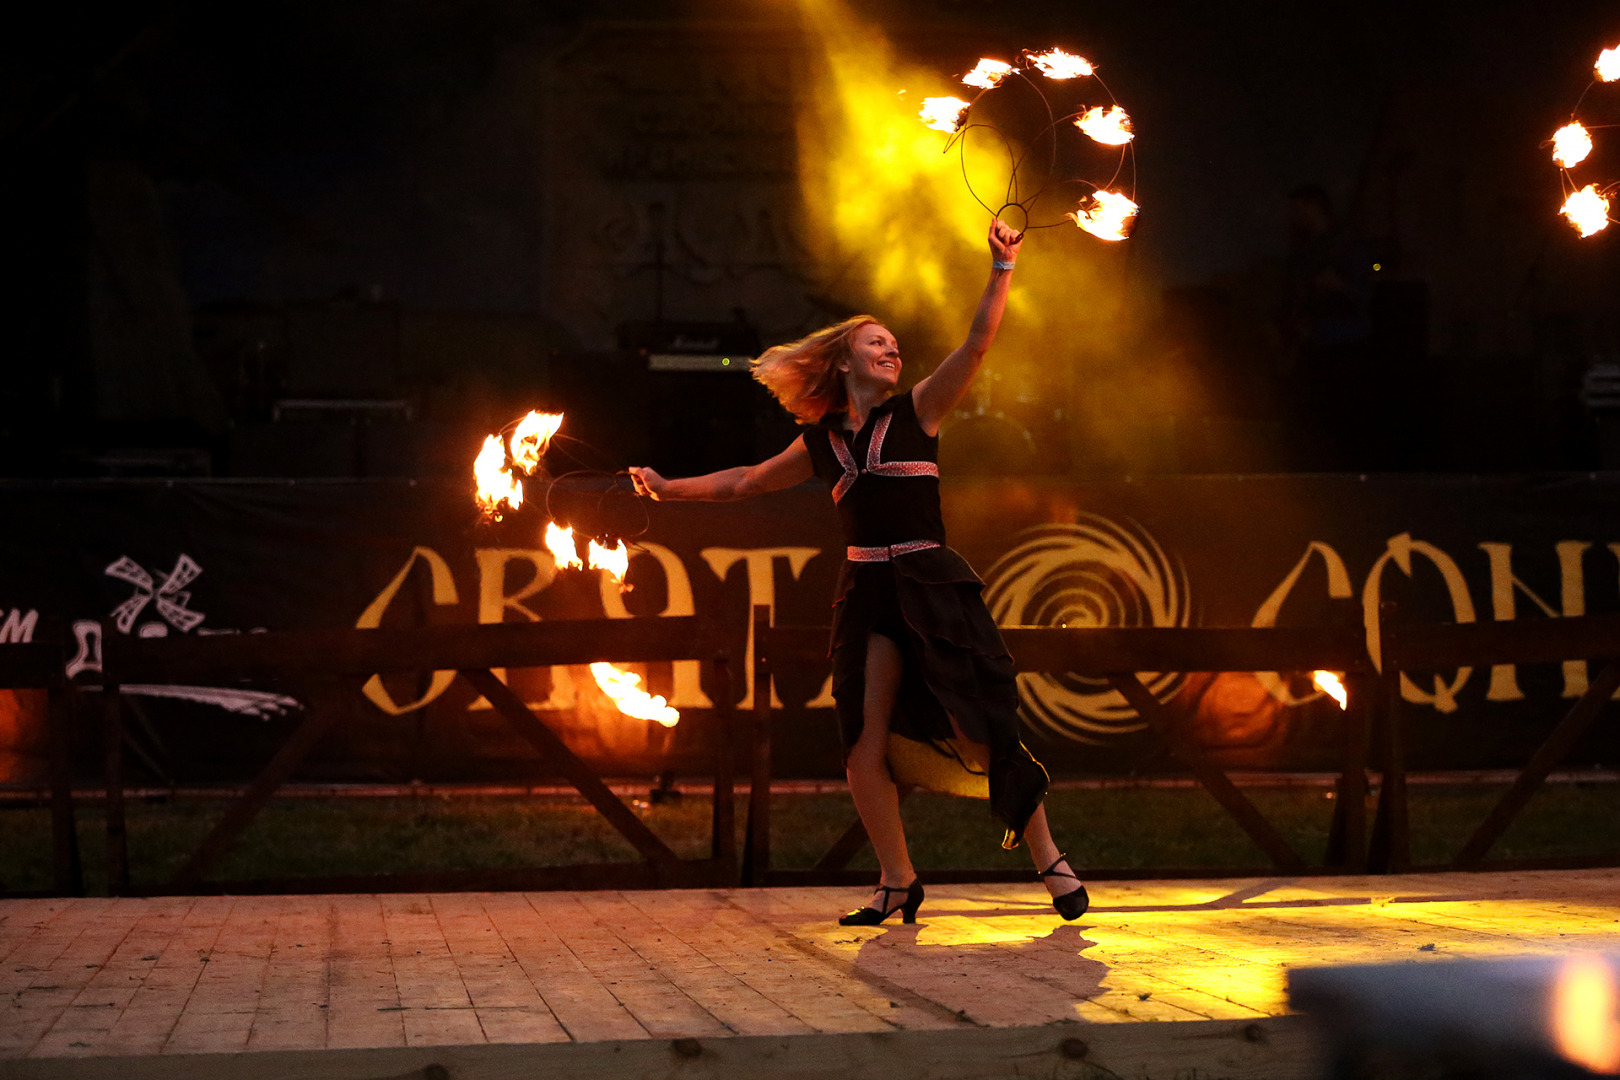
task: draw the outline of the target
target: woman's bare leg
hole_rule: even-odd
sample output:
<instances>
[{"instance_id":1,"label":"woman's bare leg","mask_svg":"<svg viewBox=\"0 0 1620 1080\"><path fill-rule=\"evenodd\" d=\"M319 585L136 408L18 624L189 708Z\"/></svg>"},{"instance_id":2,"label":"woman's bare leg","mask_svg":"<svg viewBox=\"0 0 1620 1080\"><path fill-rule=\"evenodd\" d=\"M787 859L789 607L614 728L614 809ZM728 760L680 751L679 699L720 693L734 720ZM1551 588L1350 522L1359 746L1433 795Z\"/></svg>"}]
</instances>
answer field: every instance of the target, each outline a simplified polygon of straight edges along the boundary
<instances>
[{"instance_id":1,"label":"woman's bare leg","mask_svg":"<svg viewBox=\"0 0 1620 1080\"><path fill-rule=\"evenodd\" d=\"M865 696L862 733L847 757L846 770L851 796L880 863L882 884L894 888L906 888L916 877L909 855L900 815L898 793L888 768L886 756L890 717L898 693L902 661L897 645L886 637L871 634L868 639L865 675ZM873 907L881 907L882 896L875 896Z\"/></svg>"},{"instance_id":2,"label":"woman's bare leg","mask_svg":"<svg viewBox=\"0 0 1620 1080\"><path fill-rule=\"evenodd\" d=\"M1024 842L1038 872L1052 868L1062 855L1052 836L1043 802L1034 812L1024 830ZM962 753L978 768L987 771L989 760L988 746L968 740L952 717L952 721ZM1075 878L1052 876L1043 879L1051 896L1055 897L1074 891L1081 887L1081 882ZM1060 868L1074 872L1065 860Z\"/></svg>"}]
</instances>

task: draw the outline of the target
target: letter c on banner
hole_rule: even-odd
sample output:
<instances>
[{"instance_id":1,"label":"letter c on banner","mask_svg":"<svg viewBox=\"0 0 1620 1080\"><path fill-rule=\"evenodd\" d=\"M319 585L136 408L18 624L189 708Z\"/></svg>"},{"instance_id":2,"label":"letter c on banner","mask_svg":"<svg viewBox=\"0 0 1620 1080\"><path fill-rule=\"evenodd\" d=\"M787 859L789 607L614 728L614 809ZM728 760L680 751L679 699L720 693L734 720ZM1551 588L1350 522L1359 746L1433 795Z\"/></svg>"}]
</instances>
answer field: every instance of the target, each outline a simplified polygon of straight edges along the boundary
<instances>
[{"instance_id":1,"label":"letter c on banner","mask_svg":"<svg viewBox=\"0 0 1620 1080\"><path fill-rule=\"evenodd\" d=\"M443 557L431 548L417 545L401 569L361 614L355 625L361 629L375 629L380 627L382 616L404 584L419 557L429 566L433 593L433 601L436 606L448 606L458 604L458 596L452 572ZM399 715L422 708L444 693L455 679L456 672L452 670L434 671L429 687L419 700L403 705L396 703L376 673L363 685L362 692L371 702L388 714Z\"/></svg>"},{"instance_id":2,"label":"letter c on banner","mask_svg":"<svg viewBox=\"0 0 1620 1080\"><path fill-rule=\"evenodd\" d=\"M1447 587L1456 623L1472 623L1476 621L1474 605L1461 571L1453 559L1441 549L1425 542L1412 540L1409 534L1404 533L1388 539L1386 552L1375 562L1368 575L1363 591L1363 611L1366 628L1368 653L1377 670L1383 671L1379 622L1382 577L1385 568L1392 559L1402 573L1411 578L1413 554L1424 555L1439 571ZM1434 693L1430 694L1420 689L1403 673L1398 676L1402 698L1415 703L1431 704L1441 713L1448 714L1457 710L1456 695L1472 674L1472 667L1463 667L1449 684L1437 675L1433 676Z\"/></svg>"},{"instance_id":3,"label":"letter c on banner","mask_svg":"<svg viewBox=\"0 0 1620 1080\"><path fill-rule=\"evenodd\" d=\"M1283 604L1293 590L1314 554L1320 555L1327 575L1327 595L1334 599L1344 599L1353 596L1353 589L1344 561L1331 545L1318 541L1311 541L1300 559L1289 573L1258 609L1251 623L1253 627L1275 627ZM1321 690L1302 696L1293 695L1285 681L1278 672L1255 672L1256 678L1273 698L1285 706L1295 706L1324 696Z\"/></svg>"}]
</instances>

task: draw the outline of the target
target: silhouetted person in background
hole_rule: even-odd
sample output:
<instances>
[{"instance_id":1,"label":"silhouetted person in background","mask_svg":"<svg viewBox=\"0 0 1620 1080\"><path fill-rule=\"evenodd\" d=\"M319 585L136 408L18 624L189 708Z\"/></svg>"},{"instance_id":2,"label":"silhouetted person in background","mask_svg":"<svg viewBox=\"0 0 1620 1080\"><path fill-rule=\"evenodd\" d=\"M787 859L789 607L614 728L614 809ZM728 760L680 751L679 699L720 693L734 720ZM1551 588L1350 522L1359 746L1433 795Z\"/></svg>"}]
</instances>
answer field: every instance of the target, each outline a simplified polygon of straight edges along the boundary
<instances>
[{"instance_id":1,"label":"silhouetted person in background","mask_svg":"<svg viewBox=\"0 0 1620 1080\"><path fill-rule=\"evenodd\" d=\"M1282 329L1284 343L1293 354L1297 406L1293 425L1302 445L1303 464L1314 470L1332 471L1365 467L1367 440L1378 437L1374 420L1377 388L1370 368L1372 271L1371 255L1366 245L1335 219L1331 198L1319 184L1304 184L1289 194L1289 244L1285 265Z\"/></svg>"}]
</instances>

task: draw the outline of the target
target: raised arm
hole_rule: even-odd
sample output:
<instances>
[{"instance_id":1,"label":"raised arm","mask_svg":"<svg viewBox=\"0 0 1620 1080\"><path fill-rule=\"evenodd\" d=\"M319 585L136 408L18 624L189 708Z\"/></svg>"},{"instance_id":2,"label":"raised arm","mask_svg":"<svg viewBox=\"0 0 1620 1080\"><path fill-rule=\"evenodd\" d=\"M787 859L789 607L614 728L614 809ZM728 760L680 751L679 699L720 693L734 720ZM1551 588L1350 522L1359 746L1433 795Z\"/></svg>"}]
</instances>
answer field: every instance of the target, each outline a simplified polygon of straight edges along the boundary
<instances>
[{"instance_id":1,"label":"raised arm","mask_svg":"<svg viewBox=\"0 0 1620 1080\"><path fill-rule=\"evenodd\" d=\"M940 424L961 399L995 338L1005 307L1012 271L993 267L989 280L981 297L966 339L960 346L945 358L934 372L917 383L912 392L919 422L928 435L936 434ZM1000 220L992 220L989 235L989 246L995 263L1015 263L1023 238Z\"/></svg>"},{"instance_id":2,"label":"raised arm","mask_svg":"<svg viewBox=\"0 0 1620 1080\"><path fill-rule=\"evenodd\" d=\"M814 468L802 434L782 452L756 465L733 468L691 478L666 479L652 469L632 466L628 471L638 493L659 500L736 501L788 488L812 478Z\"/></svg>"}]
</instances>

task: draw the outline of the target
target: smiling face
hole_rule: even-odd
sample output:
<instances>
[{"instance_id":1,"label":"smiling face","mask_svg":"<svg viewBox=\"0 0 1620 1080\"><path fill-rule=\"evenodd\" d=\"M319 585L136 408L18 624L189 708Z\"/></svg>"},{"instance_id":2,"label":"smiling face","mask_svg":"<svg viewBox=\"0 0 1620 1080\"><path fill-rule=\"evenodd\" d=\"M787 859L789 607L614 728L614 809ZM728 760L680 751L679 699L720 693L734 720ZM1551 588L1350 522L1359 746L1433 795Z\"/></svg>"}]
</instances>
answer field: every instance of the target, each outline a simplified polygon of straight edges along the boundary
<instances>
[{"instance_id":1,"label":"smiling face","mask_svg":"<svg viewBox=\"0 0 1620 1080\"><path fill-rule=\"evenodd\" d=\"M846 381L876 385L892 390L898 383L902 364L895 338L887 328L877 323L866 323L859 327L850 340L851 356L838 366L846 373Z\"/></svg>"}]
</instances>

